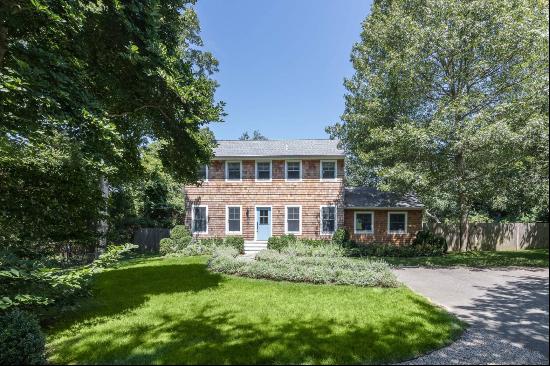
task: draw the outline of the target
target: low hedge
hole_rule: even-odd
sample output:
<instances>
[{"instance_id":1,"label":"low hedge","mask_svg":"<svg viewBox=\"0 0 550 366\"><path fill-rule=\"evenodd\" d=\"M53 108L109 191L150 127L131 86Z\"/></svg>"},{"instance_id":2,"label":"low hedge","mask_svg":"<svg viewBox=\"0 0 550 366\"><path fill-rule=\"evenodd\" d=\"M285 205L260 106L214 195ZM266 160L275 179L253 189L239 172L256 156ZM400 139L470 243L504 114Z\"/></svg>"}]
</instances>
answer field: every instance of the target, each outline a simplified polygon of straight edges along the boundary
<instances>
[{"instance_id":1,"label":"low hedge","mask_svg":"<svg viewBox=\"0 0 550 366\"><path fill-rule=\"evenodd\" d=\"M297 238L292 234L287 234L289 235L277 236L273 236L268 239L267 246L268 249L277 250L281 250L287 247L291 244L296 242Z\"/></svg>"},{"instance_id":2,"label":"low hedge","mask_svg":"<svg viewBox=\"0 0 550 366\"><path fill-rule=\"evenodd\" d=\"M366 260L360 261L343 257L304 257L280 253L274 250L265 250L258 253L256 260L252 261L237 257L238 252L233 248L218 248L208 263L209 269L215 272L253 278L283 281L304 282L323 284L354 285L366 287L399 287L399 282L387 264L379 260Z\"/></svg>"},{"instance_id":3,"label":"low hedge","mask_svg":"<svg viewBox=\"0 0 550 366\"><path fill-rule=\"evenodd\" d=\"M244 238L241 236L227 236L224 241L224 245L235 248L239 253L244 254Z\"/></svg>"},{"instance_id":4,"label":"low hedge","mask_svg":"<svg viewBox=\"0 0 550 366\"><path fill-rule=\"evenodd\" d=\"M0 365L33 365L46 364L45 351L45 338L43 334L36 318L28 313L16 309L0 316Z\"/></svg>"}]
</instances>

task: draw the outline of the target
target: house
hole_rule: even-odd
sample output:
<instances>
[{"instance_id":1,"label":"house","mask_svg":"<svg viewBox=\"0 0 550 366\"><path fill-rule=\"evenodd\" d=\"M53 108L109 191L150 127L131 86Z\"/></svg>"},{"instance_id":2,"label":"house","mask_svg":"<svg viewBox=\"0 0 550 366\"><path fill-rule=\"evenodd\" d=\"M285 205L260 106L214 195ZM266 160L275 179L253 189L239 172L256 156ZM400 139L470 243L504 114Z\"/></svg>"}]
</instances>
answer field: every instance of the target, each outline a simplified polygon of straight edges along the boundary
<instances>
[{"instance_id":1,"label":"house","mask_svg":"<svg viewBox=\"0 0 550 366\"><path fill-rule=\"evenodd\" d=\"M410 242L422 225L422 204L413 196L399 196L364 187L346 187L344 176L344 151L338 148L336 140L234 141L219 141L211 164L202 168L200 185L186 185L185 190L187 209L186 224L197 237L222 237L228 235L241 235L246 241L265 242L271 236L291 234L301 237L317 239L330 238L337 228L346 227L354 240L362 243L387 242L406 244Z\"/></svg>"}]
</instances>

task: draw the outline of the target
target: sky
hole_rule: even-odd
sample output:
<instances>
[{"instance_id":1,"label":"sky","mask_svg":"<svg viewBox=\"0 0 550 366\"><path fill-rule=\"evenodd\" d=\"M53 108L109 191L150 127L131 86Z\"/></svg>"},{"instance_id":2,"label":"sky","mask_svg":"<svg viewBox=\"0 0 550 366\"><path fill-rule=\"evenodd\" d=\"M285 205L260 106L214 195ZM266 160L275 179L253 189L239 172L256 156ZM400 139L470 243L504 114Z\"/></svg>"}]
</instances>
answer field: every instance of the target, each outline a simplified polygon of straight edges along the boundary
<instances>
[{"instance_id":1,"label":"sky","mask_svg":"<svg viewBox=\"0 0 550 366\"><path fill-rule=\"evenodd\" d=\"M339 121L344 109L344 94L343 79L354 75L350 59L351 48L360 38L361 24L370 11L371 0L198 0L195 9L199 18L204 49L210 51L219 62L219 72L213 75L220 85L216 93L216 99L226 102L224 122L209 124L218 139L236 139L245 131L257 130L270 139L328 138L324 128Z\"/></svg>"}]
</instances>

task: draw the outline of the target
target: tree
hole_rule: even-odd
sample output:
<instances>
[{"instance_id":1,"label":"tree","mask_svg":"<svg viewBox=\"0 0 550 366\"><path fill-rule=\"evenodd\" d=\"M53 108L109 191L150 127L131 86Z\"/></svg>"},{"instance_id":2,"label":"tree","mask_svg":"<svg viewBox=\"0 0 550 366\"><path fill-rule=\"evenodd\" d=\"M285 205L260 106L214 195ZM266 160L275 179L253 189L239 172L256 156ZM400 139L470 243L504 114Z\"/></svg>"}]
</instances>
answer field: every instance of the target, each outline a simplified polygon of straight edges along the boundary
<instances>
[{"instance_id":1,"label":"tree","mask_svg":"<svg viewBox=\"0 0 550 366\"><path fill-rule=\"evenodd\" d=\"M254 130L252 136L252 138L249 134L248 131L243 132L243 133L239 138L239 140L251 140L256 141L260 140L262 141L269 140L265 136L261 134L258 130Z\"/></svg>"},{"instance_id":2,"label":"tree","mask_svg":"<svg viewBox=\"0 0 550 366\"><path fill-rule=\"evenodd\" d=\"M355 45L351 57L356 74L344 83L348 92L342 122L328 128L332 136L341 139L343 147L366 167L370 176L377 175L380 188L388 190L417 192L432 215L457 220L463 234L471 210L480 201L489 209L515 208L525 214L548 211L548 116L548 2L521 0L460 1L456 0L415 0L400 2L379 0L374 3L371 13L364 22L360 42Z\"/></svg>"},{"instance_id":3,"label":"tree","mask_svg":"<svg viewBox=\"0 0 550 366\"><path fill-rule=\"evenodd\" d=\"M25 231L38 230L35 225L20 228L20 222L44 222L40 235L32 237L43 242L78 239L72 235L55 236L55 219L62 217L65 227L96 227L105 201L97 196L100 180L104 176L114 187L143 175L139 151L142 144L151 141L163 141L158 155L167 171L182 182L195 182L198 168L212 158L214 143L212 136L205 127L208 122L221 120L224 104L214 102L216 82L209 77L217 69L217 61L207 52L201 51L198 20L192 8L193 0L139 0L83 2L64 0L20 1L6 0L0 6L0 207L0 227L14 230L3 236L13 238ZM37 179L39 173L48 178L46 184ZM35 200L43 203L39 210L32 207ZM83 208L87 196L91 198L90 207ZM67 182L71 176L79 179ZM48 194L52 200L43 199Z\"/></svg>"}]
</instances>

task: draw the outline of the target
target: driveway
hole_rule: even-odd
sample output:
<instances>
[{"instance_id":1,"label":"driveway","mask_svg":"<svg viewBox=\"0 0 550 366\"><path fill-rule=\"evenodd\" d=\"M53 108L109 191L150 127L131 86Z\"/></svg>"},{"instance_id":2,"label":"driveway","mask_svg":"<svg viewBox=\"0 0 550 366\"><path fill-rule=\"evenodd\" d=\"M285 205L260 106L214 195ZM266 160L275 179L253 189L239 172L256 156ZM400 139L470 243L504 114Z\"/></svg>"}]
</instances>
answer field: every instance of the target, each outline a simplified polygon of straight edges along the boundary
<instances>
[{"instance_id":1,"label":"driveway","mask_svg":"<svg viewBox=\"0 0 550 366\"><path fill-rule=\"evenodd\" d=\"M548 364L549 344L549 269L490 269L444 268L433 269L423 268L403 268L394 270L399 279L410 288L449 310L470 325L468 329L460 339L450 346L409 362L410 364Z\"/></svg>"}]
</instances>

